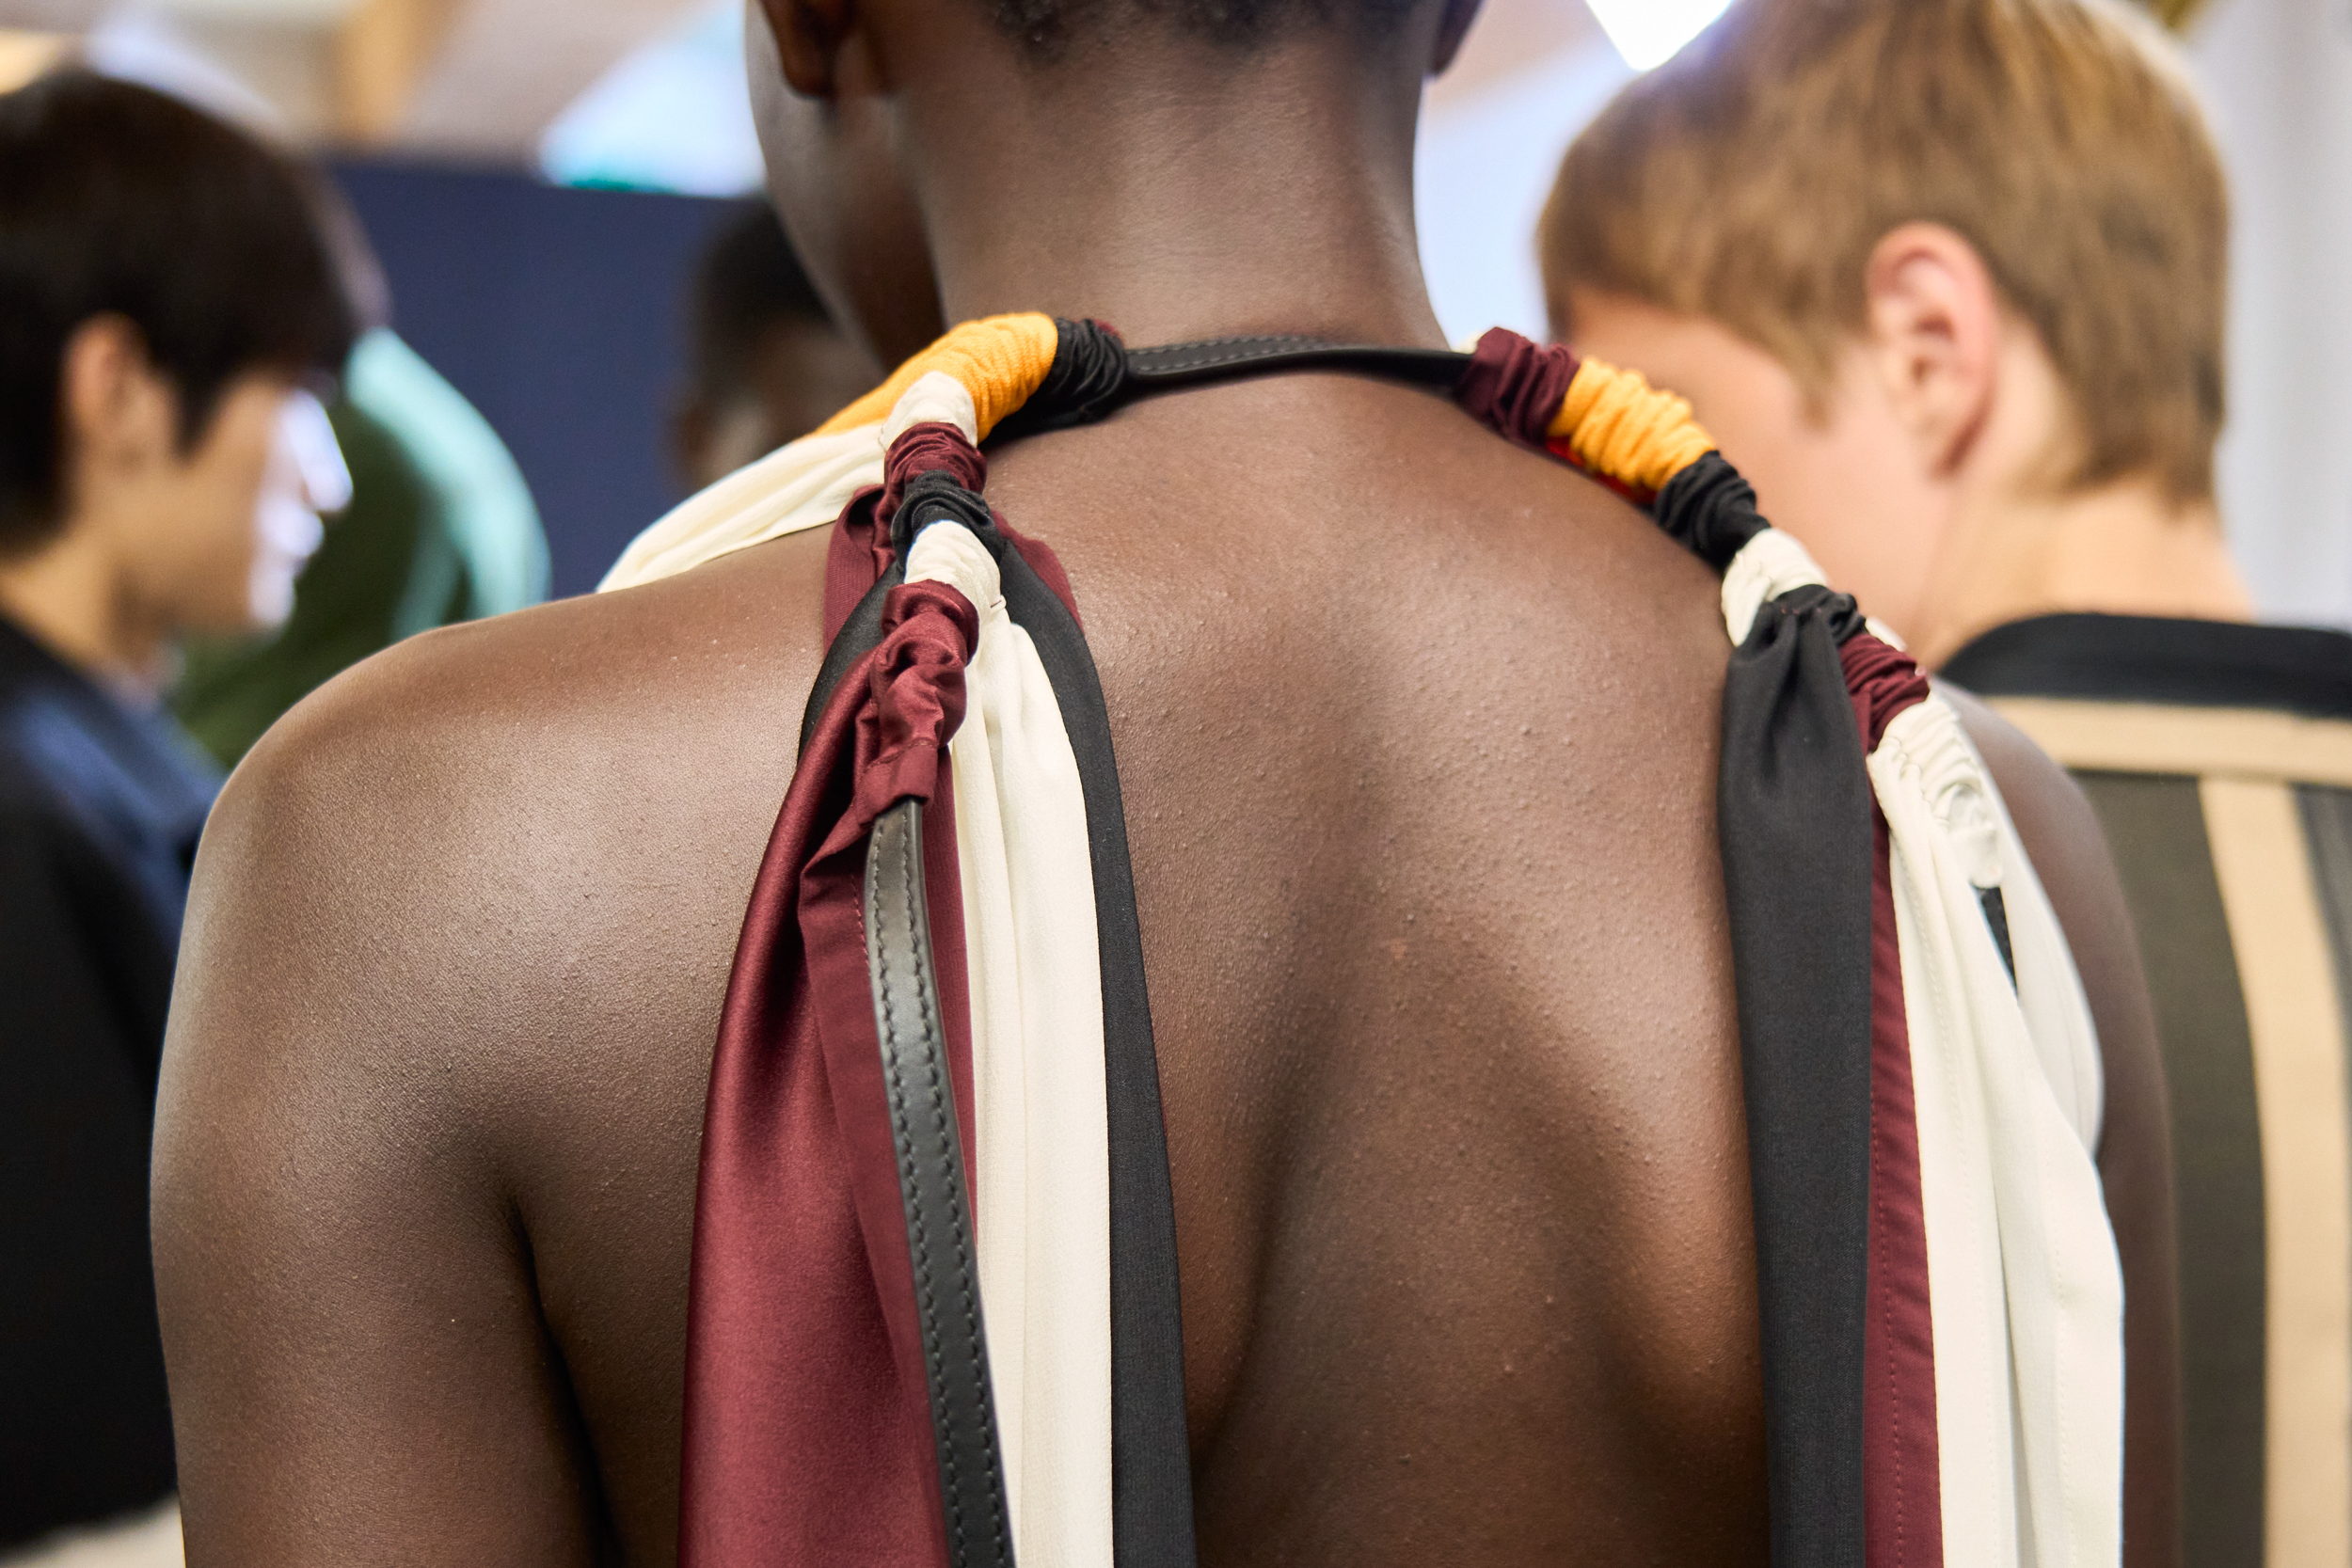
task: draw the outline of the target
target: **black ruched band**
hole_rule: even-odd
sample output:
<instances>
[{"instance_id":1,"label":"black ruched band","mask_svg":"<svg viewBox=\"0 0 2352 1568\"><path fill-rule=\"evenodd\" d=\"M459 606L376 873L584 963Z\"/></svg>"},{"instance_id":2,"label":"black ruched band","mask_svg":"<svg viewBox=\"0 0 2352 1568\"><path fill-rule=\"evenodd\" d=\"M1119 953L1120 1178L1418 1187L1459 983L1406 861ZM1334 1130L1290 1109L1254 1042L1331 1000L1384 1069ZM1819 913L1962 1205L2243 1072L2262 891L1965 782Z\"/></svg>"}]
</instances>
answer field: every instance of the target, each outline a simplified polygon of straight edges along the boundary
<instances>
[{"instance_id":1,"label":"black ruched band","mask_svg":"<svg viewBox=\"0 0 2352 1568\"><path fill-rule=\"evenodd\" d=\"M1056 318L1057 342L1054 359L1045 379L1020 408L1000 422L993 436L999 441L1093 422L1114 411L1129 397L1129 353L1116 332L1103 322Z\"/></svg>"},{"instance_id":2,"label":"black ruched band","mask_svg":"<svg viewBox=\"0 0 2352 1568\"><path fill-rule=\"evenodd\" d=\"M1654 520L1662 531L1722 573L1743 546L1770 526L1758 512L1755 493L1746 480L1718 452L1710 451L1672 477L1659 493L1651 508Z\"/></svg>"},{"instance_id":3,"label":"black ruched band","mask_svg":"<svg viewBox=\"0 0 2352 1568\"><path fill-rule=\"evenodd\" d=\"M917 475L906 484L899 506L892 520L892 545L901 560L915 535L931 523L942 520L959 521L978 535L992 531L993 515L986 501L946 471L933 471Z\"/></svg>"}]
</instances>

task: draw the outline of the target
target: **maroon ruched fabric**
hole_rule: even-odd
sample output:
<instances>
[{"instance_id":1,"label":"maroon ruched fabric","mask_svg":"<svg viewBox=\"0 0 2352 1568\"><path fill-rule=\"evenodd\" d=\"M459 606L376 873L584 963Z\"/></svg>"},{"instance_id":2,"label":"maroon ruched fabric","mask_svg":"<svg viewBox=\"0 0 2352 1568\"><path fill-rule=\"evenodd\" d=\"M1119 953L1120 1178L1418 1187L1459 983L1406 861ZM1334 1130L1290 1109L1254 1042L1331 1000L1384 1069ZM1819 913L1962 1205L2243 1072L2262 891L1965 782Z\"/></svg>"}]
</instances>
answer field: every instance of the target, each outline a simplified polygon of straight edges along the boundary
<instances>
[{"instance_id":1,"label":"maroon ruched fabric","mask_svg":"<svg viewBox=\"0 0 2352 1568\"><path fill-rule=\"evenodd\" d=\"M1874 805L1871 1035L1871 1154L1864 1398L1864 1478L1866 1558L1870 1568L1942 1568L1940 1460L1934 1380L1934 1355L1915 1101L1891 872L1890 834L1884 815ZM1909 656L1866 631L1842 644L1841 662L1866 751L1876 750L1892 720L1928 696L1929 683Z\"/></svg>"},{"instance_id":2,"label":"maroon ruched fabric","mask_svg":"<svg viewBox=\"0 0 2352 1568\"><path fill-rule=\"evenodd\" d=\"M1465 411L1514 443L1534 451L1546 451L1549 427L1563 404L1581 360L1567 347L1540 345L1508 329L1493 328L1481 337L1455 389L1454 397Z\"/></svg>"},{"instance_id":3,"label":"maroon ruched fabric","mask_svg":"<svg viewBox=\"0 0 2352 1568\"><path fill-rule=\"evenodd\" d=\"M882 642L867 658L870 702L857 718L860 729L852 821L861 839L875 818L902 798L930 801L941 782L947 746L962 718L964 696L962 672L977 636L977 612L961 592L944 582L905 583L891 591L884 601Z\"/></svg>"},{"instance_id":4,"label":"maroon ruched fabric","mask_svg":"<svg viewBox=\"0 0 2352 1568\"><path fill-rule=\"evenodd\" d=\"M907 483L917 474L946 472L964 488L977 494L984 492L988 460L952 425L938 421L912 425L892 443L886 457L886 478L877 515L886 519L896 515Z\"/></svg>"}]
</instances>

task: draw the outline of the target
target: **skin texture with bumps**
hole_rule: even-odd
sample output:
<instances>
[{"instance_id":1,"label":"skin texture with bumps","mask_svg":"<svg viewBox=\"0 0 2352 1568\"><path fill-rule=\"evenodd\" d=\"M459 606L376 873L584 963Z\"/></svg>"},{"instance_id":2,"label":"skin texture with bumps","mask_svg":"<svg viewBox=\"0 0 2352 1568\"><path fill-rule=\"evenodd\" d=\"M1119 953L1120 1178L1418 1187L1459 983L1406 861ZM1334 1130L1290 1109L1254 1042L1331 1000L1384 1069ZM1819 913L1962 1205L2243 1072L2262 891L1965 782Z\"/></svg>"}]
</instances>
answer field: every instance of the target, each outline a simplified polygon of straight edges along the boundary
<instances>
[{"instance_id":1,"label":"skin texture with bumps","mask_svg":"<svg viewBox=\"0 0 2352 1568\"><path fill-rule=\"evenodd\" d=\"M1305 375L1171 397L994 457L988 498L1070 567L1105 687L1125 791L1175 1180L1202 1562L1762 1561L1763 1468L1746 1160L1712 796L1724 638L1713 581L1622 502L1415 390ZM339 680L267 737L232 784L205 840L164 1089L156 1224L192 1564L673 1561L687 1267L706 1072L737 930L818 659L822 537L783 539L659 584L421 637ZM787 221L820 286L889 360L947 318L1021 308L1114 320L1138 344L1262 329L1438 346L1408 221L1413 103L1470 10L1424 10L1377 44L1303 32L1241 55L1166 39L1042 67L1019 55L965 0L771 1L752 21L755 93ZM2112 1067L2108 1145L2162 1177L2143 1006L2108 881L2095 866L2054 890L2098 988ZM2078 840L2088 813L2028 751L2003 783ZM910 232L925 275L898 287Z\"/></svg>"}]
</instances>

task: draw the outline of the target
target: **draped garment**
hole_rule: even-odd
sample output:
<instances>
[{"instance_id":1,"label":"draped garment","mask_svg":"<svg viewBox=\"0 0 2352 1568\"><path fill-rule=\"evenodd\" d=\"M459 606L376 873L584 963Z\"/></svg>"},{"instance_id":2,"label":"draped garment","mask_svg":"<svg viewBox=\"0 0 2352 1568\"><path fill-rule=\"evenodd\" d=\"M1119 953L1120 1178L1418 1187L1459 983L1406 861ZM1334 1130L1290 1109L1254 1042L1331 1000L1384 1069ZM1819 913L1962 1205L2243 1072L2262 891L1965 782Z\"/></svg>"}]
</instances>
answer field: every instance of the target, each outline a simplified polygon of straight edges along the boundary
<instances>
[{"instance_id":1,"label":"draped garment","mask_svg":"<svg viewBox=\"0 0 2352 1568\"><path fill-rule=\"evenodd\" d=\"M1680 403L1625 372L1496 331L1470 356L1251 339L1131 351L1100 325L1016 315L961 326L827 426L693 499L631 546L605 585L626 588L799 530L832 525L825 598L829 651L803 724L802 752L748 911L714 1059L694 1246L681 1550L686 1562L1189 1564L1192 1547L1172 1218L1133 890L1106 717L1067 578L1046 546L1015 533L983 500L989 436L1088 421L1138 395L1282 368L1352 369L1426 384L1520 445L1547 451L1620 490L1721 574L1728 652L1719 800L1755 1190L1772 1551L1781 1565L2107 1564L2121 1553L2121 1277L2093 1166L2101 1092L2095 1035L2064 939L1981 758L1912 661L1776 530Z\"/></svg>"}]
</instances>

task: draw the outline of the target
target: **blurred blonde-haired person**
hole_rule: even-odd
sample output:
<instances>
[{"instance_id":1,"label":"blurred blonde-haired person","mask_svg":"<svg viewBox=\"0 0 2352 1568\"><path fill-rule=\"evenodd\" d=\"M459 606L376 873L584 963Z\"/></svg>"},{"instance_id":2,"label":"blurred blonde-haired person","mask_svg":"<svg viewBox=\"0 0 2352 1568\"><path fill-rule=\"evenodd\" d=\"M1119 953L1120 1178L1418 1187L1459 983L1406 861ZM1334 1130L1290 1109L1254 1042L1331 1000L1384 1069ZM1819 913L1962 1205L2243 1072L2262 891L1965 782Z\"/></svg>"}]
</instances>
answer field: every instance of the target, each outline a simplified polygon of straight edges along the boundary
<instances>
[{"instance_id":1,"label":"blurred blonde-haired person","mask_svg":"<svg viewBox=\"0 0 2352 1568\"><path fill-rule=\"evenodd\" d=\"M1772 517L1947 678L1989 697L2075 771L2112 841L2137 927L2170 1082L2182 1292L2185 1560L2198 1568L2352 1561L2352 1158L2346 1157L2345 1006L2352 968L2352 637L2257 624L2214 504L2214 447L2222 423L2227 193L2218 159L2181 63L2153 23L2106 0L1742 0L1690 50L1626 89L1570 148L1540 230L1554 332L1683 394ZM2127 1533L2174 1528L2153 1516L2127 1521Z\"/></svg>"}]
</instances>

